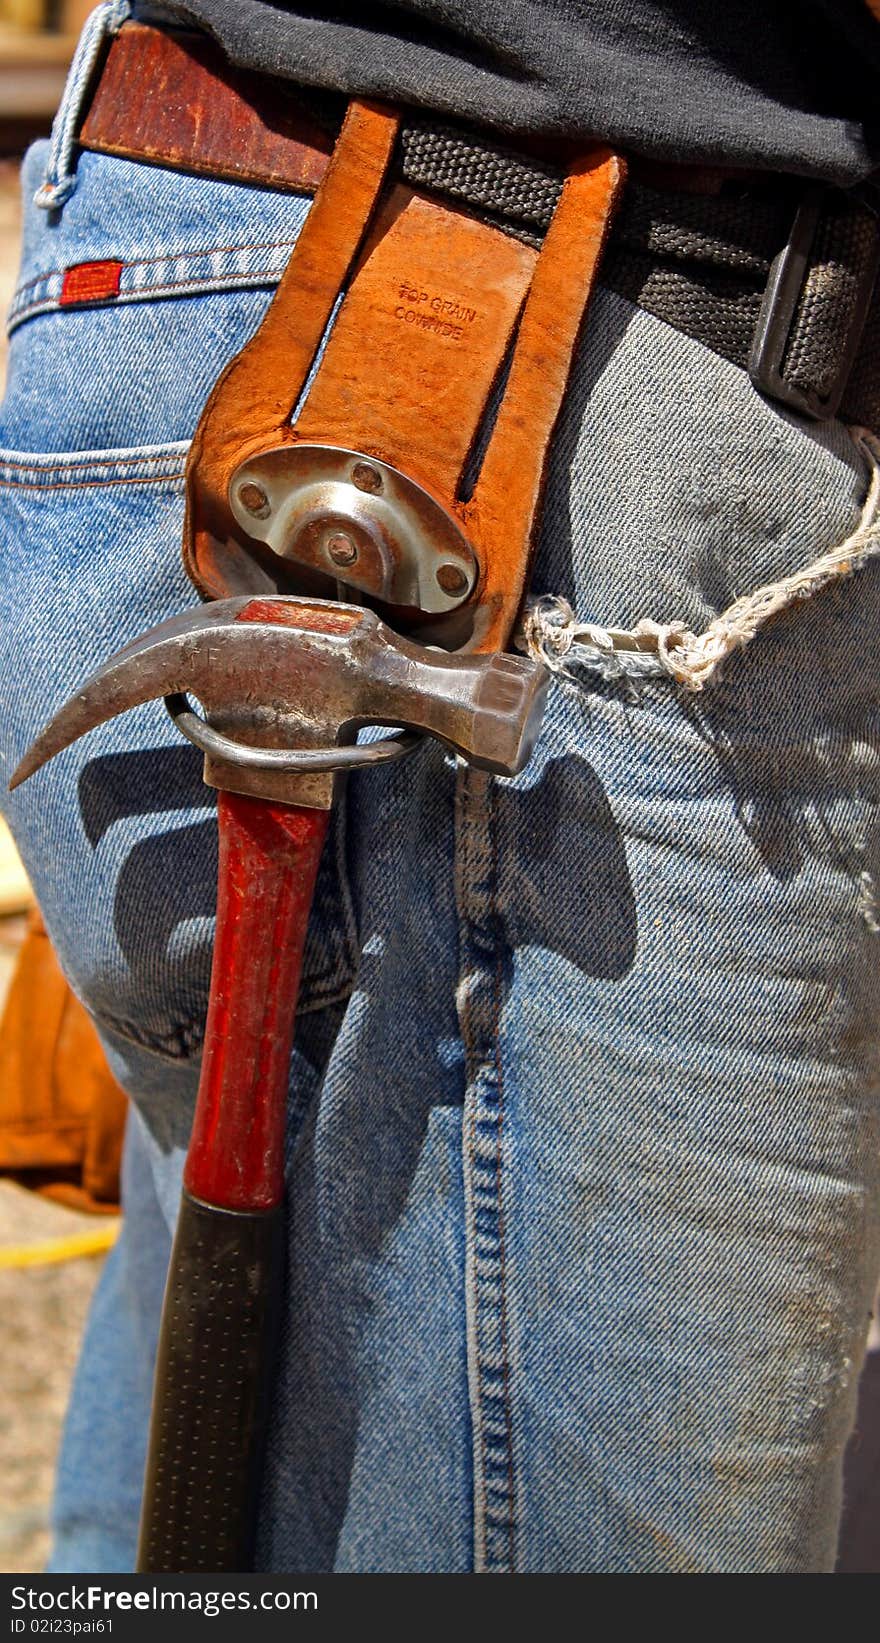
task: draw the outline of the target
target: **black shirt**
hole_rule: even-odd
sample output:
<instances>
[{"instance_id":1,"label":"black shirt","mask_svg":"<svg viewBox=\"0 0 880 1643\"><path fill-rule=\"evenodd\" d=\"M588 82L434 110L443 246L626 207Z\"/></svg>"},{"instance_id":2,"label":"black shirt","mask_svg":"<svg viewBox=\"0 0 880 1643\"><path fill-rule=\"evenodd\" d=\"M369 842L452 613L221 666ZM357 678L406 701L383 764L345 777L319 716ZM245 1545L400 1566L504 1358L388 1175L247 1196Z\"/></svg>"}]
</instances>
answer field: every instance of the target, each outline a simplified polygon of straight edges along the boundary
<instances>
[{"instance_id":1,"label":"black shirt","mask_svg":"<svg viewBox=\"0 0 880 1643\"><path fill-rule=\"evenodd\" d=\"M317 0L301 5L274 0L176 0L170 10L210 31L233 61L313 86L417 105L516 137L516 133L605 139L624 150L668 161L775 169L849 184L880 166L880 27L863 0L576 0Z\"/></svg>"}]
</instances>

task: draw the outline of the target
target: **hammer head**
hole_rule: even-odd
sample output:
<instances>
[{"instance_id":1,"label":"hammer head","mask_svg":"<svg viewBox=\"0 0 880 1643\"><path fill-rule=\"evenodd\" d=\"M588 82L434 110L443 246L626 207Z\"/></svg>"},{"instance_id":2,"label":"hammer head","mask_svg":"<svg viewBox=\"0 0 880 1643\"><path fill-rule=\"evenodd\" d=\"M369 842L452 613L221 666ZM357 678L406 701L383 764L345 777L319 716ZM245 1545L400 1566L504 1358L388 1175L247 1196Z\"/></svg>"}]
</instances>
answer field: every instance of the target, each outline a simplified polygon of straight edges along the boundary
<instances>
[{"instance_id":1,"label":"hammer head","mask_svg":"<svg viewBox=\"0 0 880 1643\"><path fill-rule=\"evenodd\" d=\"M246 747L310 749L352 743L364 725L400 726L432 735L472 763L500 775L515 775L527 762L537 737L547 688L547 672L532 660L500 654L473 656L427 650L397 635L369 609L330 602L276 596L270 599L238 598L215 602L161 624L110 658L54 716L22 759L9 784L13 788L90 729L152 698L187 692L200 699L210 726ZM204 776L210 785L276 801L328 808L333 801L333 773L291 773L243 766L208 756Z\"/></svg>"}]
</instances>

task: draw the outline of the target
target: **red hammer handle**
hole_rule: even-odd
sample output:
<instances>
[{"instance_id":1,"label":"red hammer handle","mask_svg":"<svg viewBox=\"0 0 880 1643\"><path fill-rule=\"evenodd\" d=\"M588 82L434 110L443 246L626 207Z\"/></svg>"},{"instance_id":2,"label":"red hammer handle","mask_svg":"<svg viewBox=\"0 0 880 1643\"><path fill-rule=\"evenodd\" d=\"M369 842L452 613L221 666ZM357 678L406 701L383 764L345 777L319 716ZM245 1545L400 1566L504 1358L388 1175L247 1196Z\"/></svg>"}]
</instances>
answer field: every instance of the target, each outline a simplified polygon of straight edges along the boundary
<instances>
[{"instance_id":1,"label":"red hammer handle","mask_svg":"<svg viewBox=\"0 0 880 1643\"><path fill-rule=\"evenodd\" d=\"M304 944L319 863L330 812L296 807L220 792L218 805L219 853L217 920L210 997L200 1083L183 1183L190 1194L208 1204L232 1210L265 1210L280 1202L283 1190L284 1136L291 1048Z\"/></svg>"}]
</instances>

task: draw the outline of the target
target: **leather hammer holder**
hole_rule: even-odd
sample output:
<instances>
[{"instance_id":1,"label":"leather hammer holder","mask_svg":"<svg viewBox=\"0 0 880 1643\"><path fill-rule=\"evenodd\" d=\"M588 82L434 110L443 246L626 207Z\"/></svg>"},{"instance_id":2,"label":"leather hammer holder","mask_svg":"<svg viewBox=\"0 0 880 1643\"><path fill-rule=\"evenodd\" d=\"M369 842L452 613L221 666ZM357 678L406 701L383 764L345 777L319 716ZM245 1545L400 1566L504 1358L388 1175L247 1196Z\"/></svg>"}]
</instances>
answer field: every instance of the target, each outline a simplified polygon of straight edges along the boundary
<instances>
[{"instance_id":1,"label":"leather hammer holder","mask_svg":"<svg viewBox=\"0 0 880 1643\"><path fill-rule=\"evenodd\" d=\"M393 109L352 101L312 208L263 324L219 377L196 430L188 460L184 562L204 598L277 592L364 598L396 629L450 650L490 651L505 648L525 592L548 450L624 168L619 157L599 148L571 163L554 217L540 251L440 199L388 180L400 119Z\"/></svg>"}]
</instances>

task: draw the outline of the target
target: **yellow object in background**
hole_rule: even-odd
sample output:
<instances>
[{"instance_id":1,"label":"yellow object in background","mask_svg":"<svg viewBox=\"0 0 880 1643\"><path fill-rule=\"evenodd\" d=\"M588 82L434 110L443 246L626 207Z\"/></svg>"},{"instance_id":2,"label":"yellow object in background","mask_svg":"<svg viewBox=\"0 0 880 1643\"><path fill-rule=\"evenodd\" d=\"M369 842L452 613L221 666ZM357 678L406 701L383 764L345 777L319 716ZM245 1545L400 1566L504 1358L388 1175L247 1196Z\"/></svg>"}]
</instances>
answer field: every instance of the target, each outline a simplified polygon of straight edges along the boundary
<instances>
[{"instance_id":1,"label":"yellow object in background","mask_svg":"<svg viewBox=\"0 0 880 1643\"><path fill-rule=\"evenodd\" d=\"M46 31L69 36L75 39L90 12L94 9L97 0L0 0L0 24L6 24L18 31L34 34Z\"/></svg>"},{"instance_id":2,"label":"yellow object in background","mask_svg":"<svg viewBox=\"0 0 880 1643\"><path fill-rule=\"evenodd\" d=\"M34 895L10 834L5 824L0 820L0 917L25 912L34 905Z\"/></svg>"},{"instance_id":3,"label":"yellow object in background","mask_svg":"<svg viewBox=\"0 0 880 1643\"><path fill-rule=\"evenodd\" d=\"M48 13L47 0L0 0L0 18L17 28L24 30L37 31L46 26Z\"/></svg>"},{"instance_id":4,"label":"yellow object in background","mask_svg":"<svg viewBox=\"0 0 880 1643\"><path fill-rule=\"evenodd\" d=\"M57 1263L105 1253L113 1246L119 1234L120 1222L116 1219L98 1228L53 1239L38 1241L27 1244L0 1246L0 1269L23 1268Z\"/></svg>"}]
</instances>

